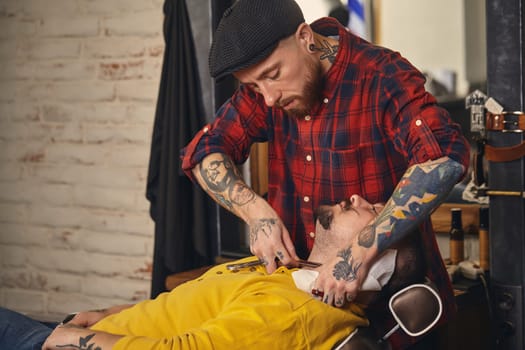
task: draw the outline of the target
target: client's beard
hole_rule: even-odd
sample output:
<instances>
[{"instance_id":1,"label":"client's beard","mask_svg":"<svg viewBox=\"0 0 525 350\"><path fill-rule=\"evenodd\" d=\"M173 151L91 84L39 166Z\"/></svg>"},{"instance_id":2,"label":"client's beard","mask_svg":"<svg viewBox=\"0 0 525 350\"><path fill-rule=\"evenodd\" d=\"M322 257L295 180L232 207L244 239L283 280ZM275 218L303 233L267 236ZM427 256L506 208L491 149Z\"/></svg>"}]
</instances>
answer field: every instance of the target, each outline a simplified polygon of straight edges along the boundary
<instances>
[{"instance_id":1,"label":"client's beard","mask_svg":"<svg viewBox=\"0 0 525 350\"><path fill-rule=\"evenodd\" d=\"M299 108L291 109L285 112L289 115L293 117L300 118L310 114L312 109L315 104L320 102L322 98L322 93L324 86L324 80L323 75L322 68L320 63L313 63L309 64L310 68L309 70L310 74L306 77L306 81L301 100L303 106Z\"/></svg>"}]
</instances>

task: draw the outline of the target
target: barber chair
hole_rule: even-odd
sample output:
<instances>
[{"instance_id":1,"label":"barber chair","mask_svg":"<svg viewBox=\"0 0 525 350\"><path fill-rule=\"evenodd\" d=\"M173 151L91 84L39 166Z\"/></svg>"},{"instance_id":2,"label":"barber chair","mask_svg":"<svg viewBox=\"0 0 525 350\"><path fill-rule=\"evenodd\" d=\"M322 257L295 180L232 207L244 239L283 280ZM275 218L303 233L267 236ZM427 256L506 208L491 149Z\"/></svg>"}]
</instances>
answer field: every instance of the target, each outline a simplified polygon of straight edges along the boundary
<instances>
[{"instance_id":1,"label":"barber chair","mask_svg":"<svg viewBox=\"0 0 525 350\"><path fill-rule=\"evenodd\" d=\"M335 347L334 350L386 350L390 349L389 343L386 341L392 334L400 329L409 335L415 337L423 335L429 331L438 321L442 313L442 303L440 297L432 287L427 284L413 284L399 291L392 296L389 301L389 308L397 324L379 340L375 339L366 328L356 330L354 333Z\"/></svg>"}]
</instances>

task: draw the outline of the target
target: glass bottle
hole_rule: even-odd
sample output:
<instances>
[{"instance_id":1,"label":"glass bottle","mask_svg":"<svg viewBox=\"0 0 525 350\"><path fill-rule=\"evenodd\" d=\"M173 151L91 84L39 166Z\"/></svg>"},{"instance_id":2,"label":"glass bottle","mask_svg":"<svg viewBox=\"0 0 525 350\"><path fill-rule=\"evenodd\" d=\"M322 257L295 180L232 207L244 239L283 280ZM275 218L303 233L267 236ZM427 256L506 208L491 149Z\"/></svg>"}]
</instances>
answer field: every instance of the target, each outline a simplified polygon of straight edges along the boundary
<instances>
[{"instance_id":1,"label":"glass bottle","mask_svg":"<svg viewBox=\"0 0 525 350\"><path fill-rule=\"evenodd\" d=\"M460 262L464 260L464 233L462 223L462 212L461 208L451 208L451 228L449 233L450 251L450 256L451 264L456 265Z\"/></svg>"},{"instance_id":2,"label":"glass bottle","mask_svg":"<svg viewBox=\"0 0 525 350\"><path fill-rule=\"evenodd\" d=\"M490 263L489 254L489 208L485 206L481 206L479 210L479 243L480 253L479 251L480 259L480 266L484 271L488 271Z\"/></svg>"}]
</instances>

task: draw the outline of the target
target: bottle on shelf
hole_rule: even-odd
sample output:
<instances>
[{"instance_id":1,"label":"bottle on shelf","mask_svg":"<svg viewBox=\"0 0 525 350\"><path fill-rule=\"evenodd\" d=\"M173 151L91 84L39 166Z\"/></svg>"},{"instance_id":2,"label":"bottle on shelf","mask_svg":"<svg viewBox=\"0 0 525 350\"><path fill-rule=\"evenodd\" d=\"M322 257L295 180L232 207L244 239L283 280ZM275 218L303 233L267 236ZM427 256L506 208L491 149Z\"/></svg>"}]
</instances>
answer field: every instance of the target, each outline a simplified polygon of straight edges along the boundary
<instances>
[{"instance_id":1,"label":"bottle on shelf","mask_svg":"<svg viewBox=\"0 0 525 350\"><path fill-rule=\"evenodd\" d=\"M483 271L488 271L490 268L490 262L489 255L490 257L489 248L489 206L482 206L479 210L479 247L480 251L479 254L480 262L480 266Z\"/></svg>"},{"instance_id":2,"label":"bottle on shelf","mask_svg":"<svg viewBox=\"0 0 525 350\"><path fill-rule=\"evenodd\" d=\"M450 253L450 261L452 265L456 265L460 262L464 260L464 232L462 224L462 212L461 208L451 208L451 228L449 233Z\"/></svg>"}]
</instances>

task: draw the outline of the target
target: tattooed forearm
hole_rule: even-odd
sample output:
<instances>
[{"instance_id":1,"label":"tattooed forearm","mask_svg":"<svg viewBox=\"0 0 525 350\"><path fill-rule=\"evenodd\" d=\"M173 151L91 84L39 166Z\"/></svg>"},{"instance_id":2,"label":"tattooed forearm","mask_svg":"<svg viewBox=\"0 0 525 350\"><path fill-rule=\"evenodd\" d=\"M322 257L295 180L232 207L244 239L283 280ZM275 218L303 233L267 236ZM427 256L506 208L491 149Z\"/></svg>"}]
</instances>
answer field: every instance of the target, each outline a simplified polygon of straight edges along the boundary
<instances>
[{"instance_id":1,"label":"tattooed forearm","mask_svg":"<svg viewBox=\"0 0 525 350\"><path fill-rule=\"evenodd\" d=\"M448 158L444 158L437 161L414 165L405 173L390 199L386 204L382 212L376 219L373 225L377 238L378 254L410 232L442 202L459 179L463 171L462 165Z\"/></svg>"},{"instance_id":2,"label":"tattooed forearm","mask_svg":"<svg viewBox=\"0 0 525 350\"><path fill-rule=\"evenodd\" d=\"M369 248L372 246L375 241L376 235L375 229L373 225L367 225L358 235L358 243L359 245L364 247Z\"/></svg>"},{"instance_id":3,"label":"tattooed forearm","mask_svg":"<svg viewBox=\"0 0 525 350\"><path fill-rule=\"evenodd\" d=\"M271 236L273 229L277 222L278 221L274 218L266 218L262 219L259 219L255 224L251 226L250 233L250 237L251 245L253 245L258 239L259 234L261 233L265 235L267 237Z\"/></svg>"},{"instance_id":4,"label":"tattooed forearm","mask_svg":"<svg viewBox=\"0 0 525 350\"><path fill-rule=\"evenodd\" d=\"M92 312L104 313L108 311L108 310L106 307L105 309L101 309L89 310Z\"/></svg>"},{"instance_id":5,"label":"tattooed forearm","mask_svg":"<svg viewBox=\"0 0 525 350\"><path fill-rule=\"evenodd\" d=\"M245 184L243 179L237 168L233 162L228 156L221 154L213 154L204 158L198 167L198 171L194 173L201 184L219 204L230 211L235 212L235 206L240 207L256 201L256 195L254 191Z\"/></svg>"},{"instance_id":6,"label":"tattooed forearm","mask_svg":"<svg viewBox=\"0 0 525 350\"><path fill-rule=\"evenodd\" d=\"M200 173L204 181L210 190L217 193L217 192L221 193L227 190L233 183L239 179L239 175L237 169L231 160L223 155L219 155L219 158L204 162L204 161L200 163Z\"/></svg>"},{"instance_id":7,"label":"tattooed forearm","mask_svg":"<svg viewBox=\"0 0 525 350\"><path fill-rule=\"evenodd\" d=\"M337 256L342 258L342 261L339 262L334 266L333 275L337 280L343 280L348 282L356 279L358 271L362 263L355 263L352 254L350 246L349 248L342 250L338 252Z\"/></svg>"},{"instance_id":8,"label":"tattooed forearm","mask_svg":"<svg viewBox=\"0 0 525 350\"><path fill-rule=\"evenodd\" d=\"M214 193L215 194L213 194L217 203L229 210L232 211L233 211L233 206L231 202L231 201L228 200L222 195Z\"/></svg>"},{"instance_id":9,"label":"tattooed forearm","mask_svg":"<svg viewBox=\"0 0 525 350\"><path fill-rule=\"evenodd\" d=\"M255 193L244 183L239 181L235 183L231 186L229 194L232 202L240 206L247 204L255 199Z\"/></svg>"},{"instance_id":10,"label":"tattooed forearm","mask_svg":"<svg viewBox=\"0 0 525 350\"><path fill-rule=\"evenodd\" d=\"M79 343L78 345L72 344L56 345L57 348L72 348L82 350L102 350L102 348L96 345L94 342L89 344L89 341L95 336L95 332L85 337L80 337L79 339Z\"/></svg>"}]
</instances>

